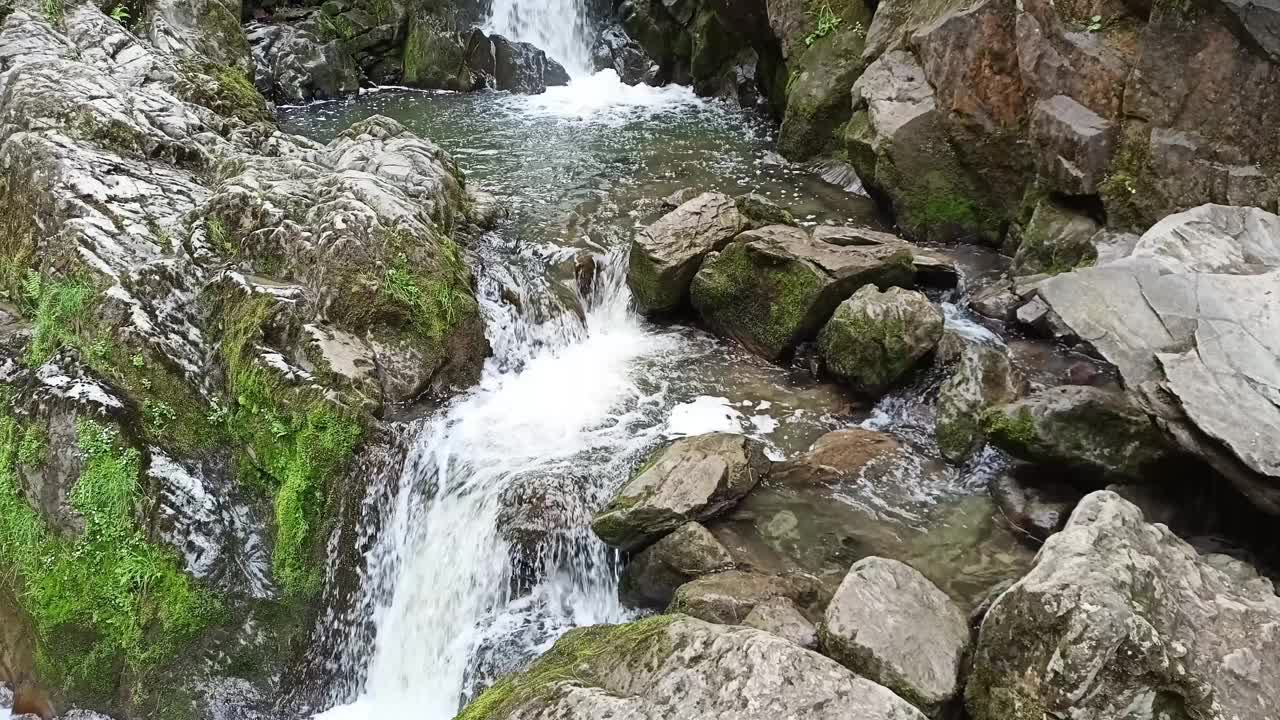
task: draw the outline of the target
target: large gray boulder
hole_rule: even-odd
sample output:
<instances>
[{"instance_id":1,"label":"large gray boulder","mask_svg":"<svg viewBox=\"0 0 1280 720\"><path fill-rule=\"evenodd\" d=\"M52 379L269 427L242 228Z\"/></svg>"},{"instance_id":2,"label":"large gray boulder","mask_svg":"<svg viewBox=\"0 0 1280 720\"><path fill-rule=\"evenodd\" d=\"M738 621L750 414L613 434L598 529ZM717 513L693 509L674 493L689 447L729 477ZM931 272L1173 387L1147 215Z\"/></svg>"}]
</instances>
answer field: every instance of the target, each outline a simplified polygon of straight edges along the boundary
<instances>
[{"instance_id":1,"label":"large gray boulder","mask_svg":"<svg viewBox=\"0 0 1280 720\"><path fill-rule=\"evenodd\" d=\"M648 314L668 312L681 308L688 300L689 285L706 255L723 247L746 227L746 221L732 198L720 193L703 193L686 201L652 225L639 232L631 245L627 279L639 311Z\"/></svg>"},{"instance_id":2,"label":"large gray boulder","mask_svg":"<svg viewBox=\"0 0 1280 720\"><path fill-rule=\"evenodd\" d=\"M797 227L774 225L741 233L720 252L708 256L695 276L690 291L692 305L704 323L716 333L736 339L752 351L772 360L784 357L800 343L815 337L839 304L863 286L887 287L913 284L915 272L913 248L903 242L841 246L817 240Z\"/></svg>"},{"instance_id":3,"label":"large gray boulder","mask_svg":"<svg viewBox=\"0 0 1280 720\"><path fill-rule=\"evenodd\" d=\"M596 720L607 717L658 720L712 718L723 720L770 720L801 716L815 720L923 720L924 715L887 689L852 673L835 662L777 636L756 629L717 625L678 615L664 615L625 625L582 628L570 632L527 670L494 685L460 713L459 720L514 720L518 718L558 718L564 720Z\"/></svg>"},{"instance_id":4,"label":"large gray boulder","mask_svg":"<svg viewBox=\"0 0 1280 720\"><path fill-rule=\"evenodd\" d=\"M1142 235L1129 257L1051 278L1038 286L1037 293L1069 335L1087 342L1095 352L1118 368L1127 386L1138 391L1144 407L1181 446L1204 459L1230 480L1259 508L1280 514L1280 427L1280 316L1275 299L1280 289L1280 217L1256 208L1206 205L1167 217Z\"/></svg>"},{"instance_id":5,"label":"large gray boulder","mask_svg":"<svg viewBox=\"0 0 1280 720\"><path fill-rule=\"evenodd\" d=\"M592 527L596 534L609 545L628 551L637 550L659 539L690 521L705 521L733 506L757 484L767 471L768 462L759 443L743 436L726 433L711 433L677 440L656 452L639 472L617 492L609 504L593 518Z\"/></svg>"},{"instance_id":6,"label":"large gray boulder","mask_svg":"<svg viewBox=\"0 0 1280 720\"><path fill-rule=\"evenodd\" d=\"M819 632L823 652L860 675L888 687L931 717L939 718L960 689L960 667L971 641L966 615L937 586L907 564L885 558L869 557L854 563L827 608Z\"/></svg>"},{"instance_id":7,"label":"large gray boulder","mask_svg":"<svg viewBox=\"0 0 1280 720\"><path fill-rule=\"evenodd\" d=\"M677 588L699 577L733 568L733 561L728 552L705 527L695 522L689 522L636 555L627 565L621 579L619 593L624 600L639 606L662 608L669 604Z\"/></svg>"},{"instance_id":8,"label":"large gray boulder","mask_svg":"<svg viewBox=\"0 0 1280 720\"><path fill-rule=\"evenodd\" d=\"M301 104L316 100L335 100L358 93L360 85L360 70L354 59L342 49L337 40L321 41L302 25L252 23L246 28L256 67L255 84L264 95L280 103Z\"/></svg>"},{"instance_id":9,"label":"large gray boulder","mask_svg":"<svg viewBox=\"0 0 1280 720\"><path fill-rule=\"evenodd\" d=\"M819 351L827 372L860 393L871 395L882 393L903 377L934 349L942 337L944 321L942 314L923 293L893 287L881 292L873 285L866 285L839 306L819 335Z\"/></svg>"},{"instance_id":10,"label":"large gray boulder","mask_svg":"<svg viewBox=\"0 0 1280 720\"><path fill-rule=\"evenodd\" d=\"M1148 416L1123 393L1091 386L1060 386L1040 391L1014 402L992 408L982 415L982 428L992 443L1021 459L1056 467L1070 467L1079 471L1139 478L1157 462L1170 456L1167 442Z\"/></svg>"},{"instance_id":11,"label":"large gray boulder","mask_svg":"<svg viewBox=\"0 0 1280 720\"><path fill-rule=\"evenodd\" d=\"M1280 602L1271 583L1242 562L1218 555L1202 556L1162 525L1146 524L1139 509L1114 493L1103 491L1088 495L1075 510L1064 530L1046 540L1033 570L997 599L982 623L967 693L968 712L976 720L1002 720L1025 717L1118 717L1267 718L1280 706L1280 633Z\"/></svg>"}]
</instances>

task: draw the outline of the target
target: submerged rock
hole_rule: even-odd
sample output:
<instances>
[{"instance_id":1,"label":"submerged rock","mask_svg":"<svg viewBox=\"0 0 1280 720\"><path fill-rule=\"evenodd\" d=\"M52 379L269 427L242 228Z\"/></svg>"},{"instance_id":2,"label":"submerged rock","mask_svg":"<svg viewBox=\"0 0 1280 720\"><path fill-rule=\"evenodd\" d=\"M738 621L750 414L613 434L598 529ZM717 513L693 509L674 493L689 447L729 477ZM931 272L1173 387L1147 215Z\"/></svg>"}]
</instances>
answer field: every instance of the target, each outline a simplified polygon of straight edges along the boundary
<instances>
[{"instance_id":1,"label":"submerged rock","mask_svg":"<svg viewBox=\"0 0 1280 720\"><path fill-rule=\"evenodd\" d=\"M882 287L913 284L914 270L912 249L904 243L842 247L813 240L805 231L789 226L775 225L741 233L719 253L708 256L694 277L690 292L692 304L704 323L715 332L738 340L749 349L769 359L779 359L792 351L797 344L813 338L843 300L867 284Z\"/></svg>"},{"instance_id":2,"label":"submerged rock","mask_svg":"<svg viewBox=\"0 0 1280 720\"><path fill-rule=\"evenodd\" d=\"M1021 400L990 409L982 417L982 427L991 442L1018 458L1058 468L1067 467L1090 473L1139 477L1154 464L1168 457L1169 451L1165 439L1146 414L1133 404L1124 393L1090 386L1060 386L1035 393Z\"/></svg>"},{"instance_id":3,"label":"submerged rock","mask_svg":"<svg viewBox=\"0 0 1280 720\"><path fill-rule=\"evenodd\" d=\"M1074 511L1065 529L1047 540L1030 573L997 599L981 625L972 673L966 693L968 711L977 720L1006 720L1013 717L1086 713L1098 717L1151 716L1173 713L1185 717L1264 717L1280 704L1280 665L1269 661L1280 656L1280 602L1271 583L1246 564L1221 556L1202 556L1163 526L1144 523L1140 510L1112 492L1097 492L1086 497Z\"/></svg>"},{"instance_id":4,"label":"submerged rock","mask_svg":"<svg viewBox=\"0 0 1280 720\"><path fill-rule=\"evenodd\" d=\"M834 595L819 629L823 653L862 676L886 686L933 718L941 717L961 687L959 674L971 640L966 615L940 590L916 570L900 562L872 556L854 564Z\"/></svg>"},{"instance_id":5,"label":"submerged rock","mask_svg":"<svg viewBox=\"0 0 1280 720\"><path fill-rule=\"evenodd\" d=\"M990 490L1004 519L1016 528L1034 540L1042 541L1063 528L1072 510L1084 493L1060 480L1044 478L1042 472L1027 471L1020 473L1016 470L1003 474L992 482Z\"/></svg>"},{"instance_id":6,"label":"submerged rock","mask_svg":"<svg viewBox=\"0 0 1280 720\"><path fill-rule=\"evenodd\" d=\"M725 624L741 624L759 604L778 598L786 598L800 608L812 614L817 613L830 596L818 578L802 573L764 574L739 570L730 570L701 577L677 588L667 612L681 613L710 622Z\"/></svg>"},{"instance_id":7,"label":"submerged rock","mask_svg":"<svg viewBox=\"0 0 1280 720\"><path fill-rule=\"evenodd\" d=\"M733 199L720 193L703 193L685 201L654 224L638 233L632 242L627 278L639 310L647 315L678 310L687 303L690 284L706 254L722 248L745 228L747 222Z\"/></svg>"},{"instance_id":8,"label":"submerged rock","mask_svg":"<svg viewBox=\"0 0 1280 720\"><path fill-rule=\"evenodd\" d=\"M733 561L728 552L705 527L694 521L681 526L632 558L623 573L618 591L625 602L644 607L663 608L670 603L677 588L699 577L733 568Z\"/></svg>"},{"instance_id":9,"label":"submerged rock","mask_svg":"<svg viewBox=\"0 0 1280 720\"><path fill-rule=\"evenodd\" d=\"M860 393L877 396L905 376L918 362L932 351L943 336L943 315L922 293L894 287L882 292L868 284L840 305L819 335L819 350L825 370Z\"/></svg>"},{"instance_id":10,"label":"submerged rock","mask_svg":"<svg viewBox=\"0 0 1280 720\"><path fill-rule=\"evenodd\" d=\"M712 624L679 615L665 615L625 625L588 627L571 631L527 670L493 686L462 711L458 720L491 720L538 717L590 720L611 716L658 720L675 717L712 717L724 720L767 720L804 715L815 720L923 720L923 715L887 689L853 674L837 663L779 637L755 629ZM722 682L727 673L737 680L731 683Z\"/></svg>"},{"instance_id":11,"label":"submerged rock","mask_svg":"<svg viewBox=\"0 0 1280 720\"><path fill-rule=\"evenodd\" d=\"M593 519L592 528L601 539L612 546L629 551L637 550L661 538L690 521L705 521L732 507L757 484L767 471L768 463L759 444L743 436L725 433L714 433L677 440L657 452Z\"/></svg>"}]
</instances>

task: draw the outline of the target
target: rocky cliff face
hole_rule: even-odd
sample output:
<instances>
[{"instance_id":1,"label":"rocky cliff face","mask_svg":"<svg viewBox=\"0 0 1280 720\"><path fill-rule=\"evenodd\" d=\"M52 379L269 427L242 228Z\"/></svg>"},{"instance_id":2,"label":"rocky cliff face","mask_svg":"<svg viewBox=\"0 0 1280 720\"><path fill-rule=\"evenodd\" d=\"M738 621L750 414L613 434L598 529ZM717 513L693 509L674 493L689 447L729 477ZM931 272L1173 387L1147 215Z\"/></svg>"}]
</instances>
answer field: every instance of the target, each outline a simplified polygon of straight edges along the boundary
<instances>
[{"instance_id":1,"label":"rocky cliff face","mask_svg":"<svg viewBox=\"0 0 1280 720\"><path fill-rule=\"evenodd\" d=\"M1167 214L1209 202L1276 209L1278 156L1273 139L1280 86L1275 32L1266 15L1214 0L1173 3L1067 2L992 0L966 3L889 0L876 4L735 0L716 2L641 0L620 4L616 17L657 67L650 80L688 82L704 94L743 98L758 94L781 123L780 150L795 161L824 155L851 164L866 185L891 209L902 231L911 239L984 241L1016 249L1032 211L1044 197L1068 198L1087 215L1116 228L1143 230Z\"/></svg>"},{"instance_id":2,"label":"rocky cliff face","mask_svg":"<svg viewBox=\"0 0 1280 720\"><path fill-rule=\"evenodd\" d=\"M157 4L144 19L148 36L135 35L91 5L66 5L57 15L22 5L6 15L0 33L0 265L0 378L5 383L0 421L0 559L38 648L32 673L57 706L80 700L131 717L181 717L231 696L270 703L282 661L292 653L323 576L324 542L343 494L362 494L365 477L346 477L347 465L374 423L391 406L438 398L474 381L488 349L459 240L467 235L472 204L462 174L444 151L386 118L371 118L324 146L278 131L244 68L246 46L210 63L198 35L178 33L188 45L171 44L165 31L184 22L179 11Z\"/></svg>"}]
</instances>

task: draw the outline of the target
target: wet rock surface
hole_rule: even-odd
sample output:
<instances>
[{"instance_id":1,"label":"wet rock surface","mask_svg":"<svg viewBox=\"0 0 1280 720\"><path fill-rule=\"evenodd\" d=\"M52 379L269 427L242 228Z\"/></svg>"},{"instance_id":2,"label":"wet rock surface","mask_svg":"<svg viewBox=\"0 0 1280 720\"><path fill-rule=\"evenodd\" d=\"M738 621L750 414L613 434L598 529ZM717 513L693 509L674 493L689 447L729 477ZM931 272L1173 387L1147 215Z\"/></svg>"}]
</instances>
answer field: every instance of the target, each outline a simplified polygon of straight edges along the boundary
<instances>
[{"instance_id":1,"label":"wet rock surface","mask_svg":"<svg viewBox=\"0 0 1280 720\"><path fill-rule=\"evenodd\" d=\"M856 392L876 396L901 379L935 348L942 337L943 316L922 293L895 287L882 292L868 284L838 306L818 336L819 350L825 369Z\"/></svg>"},{"instance_id":2,"label":"wet rock surface","mask_svg":"<svg viewBox=\"0 0 1280 720\"><path fill-rule=\"evenodd\" d=\"M637 550L663 537L690 521L706 521L732 507L760 481L768 467L762 448L754 441L739 435L714 433L677 440L655 453L641 469L592 520L592 528L606 543L624 550Z\"/></svg>"},{"instance_id":3,"label":"wet rock surface","mask_svg":"<svg viewBox=\"0 0 1280 720\"><path fill-rule=\"evenodd\" d=\"M666 607L679 587L702 576L733 568L733 561L727 550L701 524L689 522L633 557L627 565L620 583L619 592L622 598L637 605L658 608Z\"/></svg>"}]
</instances>

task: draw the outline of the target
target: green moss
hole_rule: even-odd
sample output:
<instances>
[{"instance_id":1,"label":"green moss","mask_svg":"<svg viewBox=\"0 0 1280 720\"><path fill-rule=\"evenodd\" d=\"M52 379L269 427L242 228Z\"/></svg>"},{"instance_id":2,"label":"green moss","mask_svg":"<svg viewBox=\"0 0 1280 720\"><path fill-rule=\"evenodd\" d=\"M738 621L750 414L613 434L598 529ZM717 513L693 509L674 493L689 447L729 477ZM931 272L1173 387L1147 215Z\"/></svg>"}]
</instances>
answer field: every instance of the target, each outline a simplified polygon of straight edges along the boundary
<instances>
[{"instance_id":1,"label":"green moss","mask_svg":"<svg viewBox=\"0 0 1280 720\"><path fill-rule=\"evenodd\" d=\"M943 419L941 409L935 430L937 443L944 456L950 459L957 460L965 457L973 450L981 431L977 417L970 415L963 415Z\"/></svg>"},{"instance_id":2,"label":"green moss","mask_svg":"<svg viewBox=\"0 0 1280 720\"><path fill-rule=\"evenodd\" d=\"M811 309L825 282L818 272L802 261L774 263L754 263L747 243L735 242L726 247L715 259L708 261L695 278L693 286L693 301L703 320L719 332L735 338L754 350L770 358L780 357L800 341L812 322Z\"/></svg>"},{"instance_id":3,"label":"green moss","mask_svg":"<svg viewBox=\"0 0 1280 720\"><path fill-rule=\"evenodd\" d=\"M314 557L333 486L339 481L364 432L360 421L325 397L317 388L285 386L275 374L259 365L256 350L271 304L270 298L250 298L227 303L223 310L222 357L226 367L228 388L235 401L227 416L227 430L247 451L242 470L253 468L274 498L276 539L273 556L273 571L286 595L303 599L318 591L324 573Z\"/></svg>"},{"instance_id":4,"label":"green moss","mask_svg":"<svg viewBox=\"0 0 1280 720\"><path fill-rule=\"evenodd\" d=\"M18 445L16 459L19 466L29 469L37 470L43 467L47 455L48 443L48 438L44 428L37 424L31 423L23 427Z\"/></svg>"},{"instance_id":5,"label":"green moss","mask_svg":"<svg viewBox=\"0 0 1280 720\"><path fill-rule=\"evenodd\" d=\"M1099 192L1106 210L1108 225L1139 232L1144 231L1158 219L1158 208L1163 204L1162 195L1153 182L1154 172L1150 166L1149 131L1135 124L1125 128L1125 133L1113 158L1106 177L1099 185Z\"/></svg>"},{"instance_id":6,"label":"green moss","mask_svg":"<svg viewBox=\"0 0 1280 720\"><path fill-rule=\"evenodd\" d=\"M850 383L857 389L869 392L877 392L888 386L910 368L912 359L906 341L909 336L909 330L902 318L895 316L873 319L863 313L846 311L842 308L827 325L819 339L820 350L829 371Z\"/></svg>"},{"instance_id":7,"label":"green moss","mask_svg":"<svg viewBox=\"0 0 1280 720\"><path fill-rule=\"evenodd\" d=\"M273 121L265 99L253 84L251 78L239 67L214 63L194 64L187 63L182 69L182 77L177 89L183 99L207 107L224 116L236 118L247 124Z\"/></svg>"},{"instance_id":8,"label":"green moss","mask_svg":"<svg viewBox=\"0 0 1280 720\"><path fill-rule=\"evenodd\" d=\"M980 425L983 432L998 443L1028 448L1036 446L1039 438L1034 417L1026 407L1019 408L1012 414L1004 408L996 407L985 410L980 419Z\"/></svg>"},{"instance_id":9,"label":"green moss","mask_svg":"<svg viewBox=\"0 0 1280 720\"><path fill-rule=\"evenodd\" d=\"M17 423L10 417L0 418L0 566L13 569L23 604L33 619L40 642L39 662L42 673L66 689L103 694L112 692L120 665L139 674L170 658L220 615L220 600L196 585L182 570L174 552L149 544L134 519L141 499L139 452L121 445L114 429L87 421L79 426L78 445L84 467L69 496L70 505L83 519L84 531L75 538L53 534L23 497L14 471L22 443Z\"/></svg>"},{"instance_id":10,"label":"green moss","mask_svg":"<svg viewBox=\"0 0 1280 720\"><path fill-rule=\"evenodd\" d=\"M500 720L536 700L550 698L562 682L589 688L599 686L604 676L619 664L641 658L659 656L670 651L667 638L667 628L680 616L662 615L623 625L586 627L573 630L561 637L552 648L524 672L509 676L488 689L466 707L454 720Z\"/></svg>"},{"instance_id":11,"label":"green moss","mask_svg":"<svg viewBox=\"0 0 1280 720\"><path fill-rule=\"evenodd\" d=\"M415 18L406 37L403 55L403 81L406 85L433 89L470 90L469 76L464 83L463 75L468 75L465 50L454 33L449 32L447 20L432 14L422 14Z\"/></svg>"}]
</instances>

